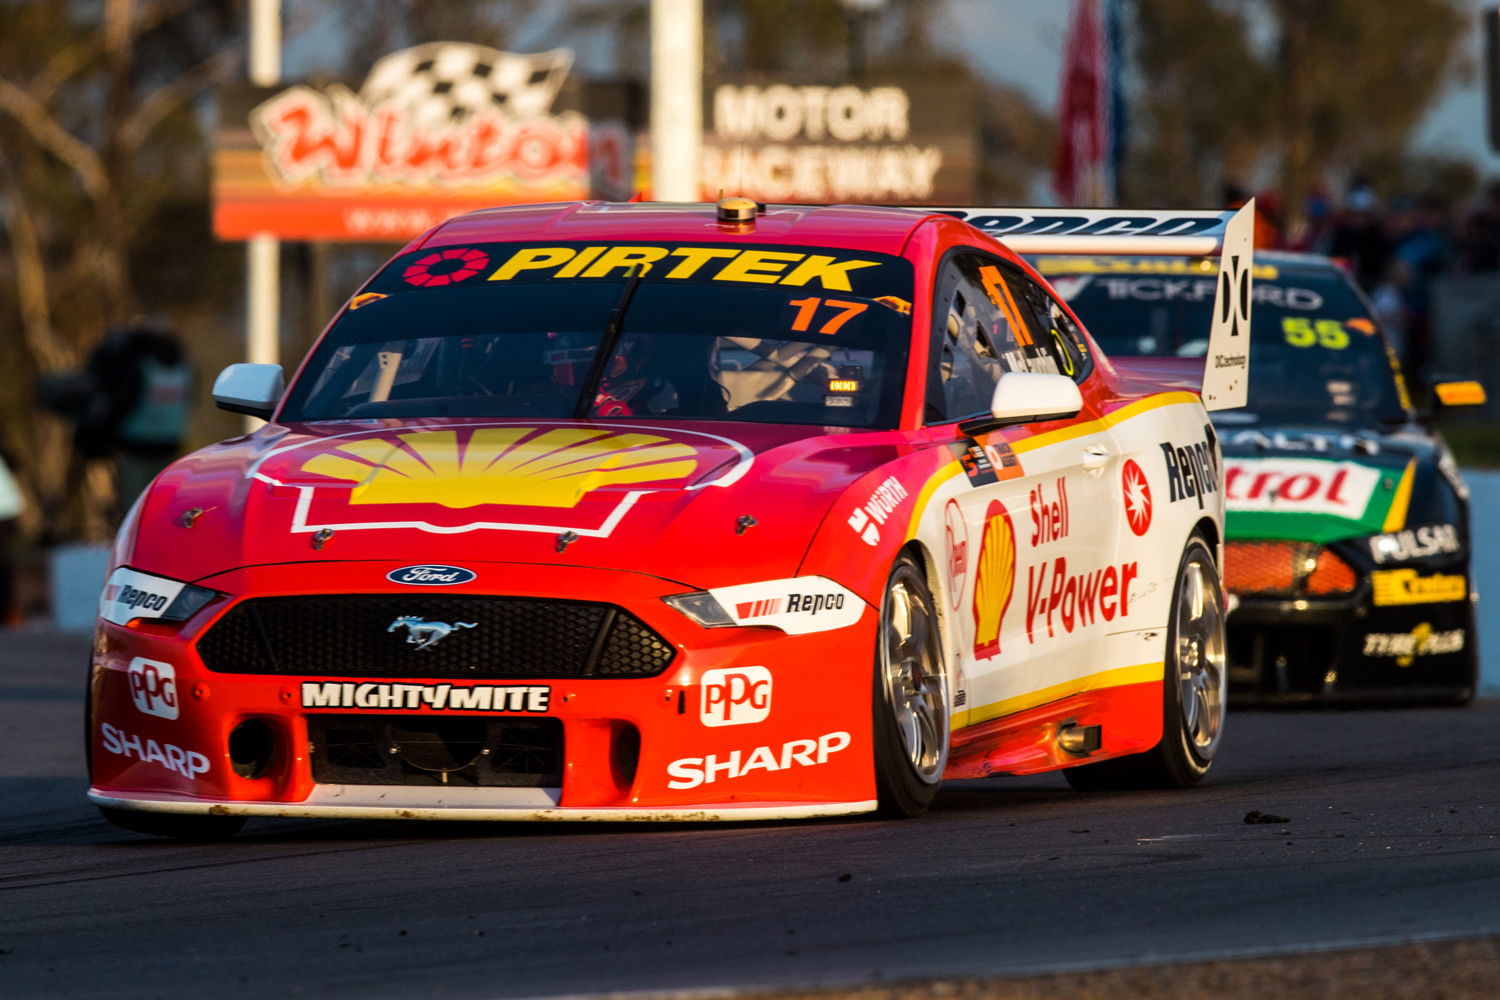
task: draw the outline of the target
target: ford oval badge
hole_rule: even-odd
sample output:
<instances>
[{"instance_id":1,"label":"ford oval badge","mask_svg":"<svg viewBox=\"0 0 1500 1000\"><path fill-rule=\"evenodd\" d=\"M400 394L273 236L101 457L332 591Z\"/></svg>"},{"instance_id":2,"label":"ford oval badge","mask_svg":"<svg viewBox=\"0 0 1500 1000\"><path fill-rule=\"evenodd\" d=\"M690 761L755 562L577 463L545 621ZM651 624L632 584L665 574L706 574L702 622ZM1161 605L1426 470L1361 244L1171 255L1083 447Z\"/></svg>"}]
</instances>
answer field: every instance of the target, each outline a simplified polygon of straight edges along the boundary
<instances>
[{"instance_id":1,"label":"ford oval badge","mask_svg":"<svg viewBox=\"0 0 1500 1000\"><path fill-rule=\"evenodd\" d=\"M446 586L466 583L475 579L478 575L473 571L460 567L441 565L424 564L404 567L392 571L387 574L387 579L395 583L424 586Z\"/></svg>"}]
</instances>

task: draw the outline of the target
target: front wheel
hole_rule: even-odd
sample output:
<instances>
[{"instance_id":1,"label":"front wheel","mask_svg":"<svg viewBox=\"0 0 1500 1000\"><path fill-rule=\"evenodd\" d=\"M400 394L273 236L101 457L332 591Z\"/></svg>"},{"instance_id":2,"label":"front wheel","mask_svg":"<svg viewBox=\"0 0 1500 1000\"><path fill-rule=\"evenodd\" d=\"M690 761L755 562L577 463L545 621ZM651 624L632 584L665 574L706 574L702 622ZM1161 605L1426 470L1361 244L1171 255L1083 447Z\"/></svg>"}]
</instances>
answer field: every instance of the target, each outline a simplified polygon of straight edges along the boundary
<instances>
[{"instance_id":1,"label":"front wheel","mask_svg":"<svg viewBox=\"0 0 1500 1000\"><path fill-rule=\"evenodd\" d=\"M880 811L887 816L916 816L925 811L938 792L949 751L949 689L932 597L919 566L905 554L892 567L882 603L875 660L874 701L875 772Z\"/></svg>"},{"instance_id":2,"label":"front wheel","mask_svg":"<svg viewBox=\"0 0 1500 1000\"><path fill-rule=\"evenodd\" d=\"M1160 743L1148 752L1064 770L1064 775L1073 787L1084 790L1148 787L1187 788L1199 782L1211 766L1222 737L1227 677L1224 604L1218 570L1210 547L1201 535L1194 533L1183 550L1174 587L1164 660L1163 733Z\"/></svg>"}]
</instances>

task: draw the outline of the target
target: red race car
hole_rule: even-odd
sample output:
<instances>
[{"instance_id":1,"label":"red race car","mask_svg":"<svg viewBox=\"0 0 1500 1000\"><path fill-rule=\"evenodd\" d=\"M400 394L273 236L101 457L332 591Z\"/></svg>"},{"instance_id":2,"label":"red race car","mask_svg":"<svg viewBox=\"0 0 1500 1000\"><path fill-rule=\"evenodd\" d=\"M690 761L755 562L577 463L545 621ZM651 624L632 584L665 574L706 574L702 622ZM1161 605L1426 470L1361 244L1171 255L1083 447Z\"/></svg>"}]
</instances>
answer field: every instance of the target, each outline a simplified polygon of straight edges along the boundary
<instances>
[{"instance_id":1,"label":"red race car","mask_svg":"<svg viewBox=\"0 0 1500 1000\"><path fill-rule=\"evenodd\" d=\"M187 837L227 836L251 815L495 819L756 819L925 810L943 779L1062 769L1077 786L1192 785L1208 770L1220 742L1225 688L1219 446L1204 405L1234 405L1247 371L1238 339L1249 312L1246 216L1125 212L1102 232L1145 245L1187 234L1211 250L1227 243L1215 344L1202 393L1121 370L1102 354L1051 288L1007 246L948 214L886 208L771 206L730 198L717 206L583 203L498 209L455 218L411 243L347 302L284 390L279 366L231 365L215 385L219 405L271 421L253 433L208 447L171 465L135 504L119 534L101 604L87 715L92 799L112 822L134 830ZM1098 237L1063 233L1049 247Z\"/></svg>"}]
</instances>

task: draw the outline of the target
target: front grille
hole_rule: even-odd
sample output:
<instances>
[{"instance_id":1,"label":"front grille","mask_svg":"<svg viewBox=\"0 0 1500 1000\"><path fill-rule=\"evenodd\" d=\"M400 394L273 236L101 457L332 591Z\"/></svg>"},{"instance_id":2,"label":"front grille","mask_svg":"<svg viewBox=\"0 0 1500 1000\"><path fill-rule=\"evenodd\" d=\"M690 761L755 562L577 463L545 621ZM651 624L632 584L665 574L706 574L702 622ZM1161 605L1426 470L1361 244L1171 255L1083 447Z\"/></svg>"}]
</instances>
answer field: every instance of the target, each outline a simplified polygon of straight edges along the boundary
<instances>
[{"instance_id":1,"label":"front grille","mask_svg":"<svg viewBox=\"0 0 1500 1000\"><path fill-rule=\"evenodd\" d=\"M1330 550L1312 543L1272 540L1232 540L1226 543L1224 585L1230 592L1241 595L1285 598L1320 597L1351 593L1357 585L1357 575L1347 562Z\"/></svg>"},{"instance_id":2,"label":"front grille","mask_svg":"<svg viewBox=\"0 0 1500 1000\"><path fill-rule=\"evenodd\" d=\"M320 595L250 599L235 606L197 641L197 650L207 669L218 672L310 675L334 677L556 678L601 676L642 677L659 675L670 665L676 652L664 639L623 609L602 603L472 595Z\"/></svg>"},{"instance_id":3,"label":"front grille","mask_svg":"<svg viewBox=\"0 0 1500 1000\"><path fill-rule=\"evenodd\" d=\"M492 718L457 716L358 716L317 714L308 717L309 751L314 782L367 785L521 787L561 787L563 756L563 726L556 718Z\"/></svg>"}]
</instances>

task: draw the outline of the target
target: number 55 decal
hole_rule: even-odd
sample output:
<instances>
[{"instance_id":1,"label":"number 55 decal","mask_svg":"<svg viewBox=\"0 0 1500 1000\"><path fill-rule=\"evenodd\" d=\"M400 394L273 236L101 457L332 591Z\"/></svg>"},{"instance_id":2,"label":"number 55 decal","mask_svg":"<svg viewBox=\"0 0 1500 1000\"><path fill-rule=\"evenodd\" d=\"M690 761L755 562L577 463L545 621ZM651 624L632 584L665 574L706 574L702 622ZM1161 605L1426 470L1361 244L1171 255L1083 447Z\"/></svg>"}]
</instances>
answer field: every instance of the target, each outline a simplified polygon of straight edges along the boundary
<instances>
[{"instance_id":1,"label":"number 55 decal","mask_svg":"<svg viewBox=\"0 0 1500 1000\"><path fill-rule=\"evenodd\" d=\"M1320 319L1315 322L1303 317L1285 317L1282 321L1284 339L1290 346L1302 348L1310 347L1316 344L1330 350L1342 350L1349 345L1349 336L1340 321L1331 319Z\"/></svg>"}]
</instances>

